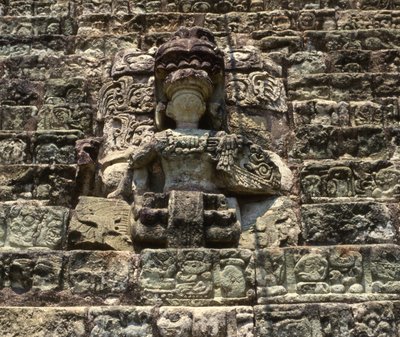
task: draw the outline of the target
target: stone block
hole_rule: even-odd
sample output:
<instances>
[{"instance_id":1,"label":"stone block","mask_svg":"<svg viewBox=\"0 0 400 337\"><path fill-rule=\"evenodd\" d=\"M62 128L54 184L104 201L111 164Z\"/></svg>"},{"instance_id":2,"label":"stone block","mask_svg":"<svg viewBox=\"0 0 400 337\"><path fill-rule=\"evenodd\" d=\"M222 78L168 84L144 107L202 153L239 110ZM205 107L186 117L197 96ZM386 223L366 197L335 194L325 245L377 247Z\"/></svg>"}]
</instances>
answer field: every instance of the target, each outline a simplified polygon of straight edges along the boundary
<instances>
[{"instance_id":1,"label":"stone block","mask_svg":"<svg viewBox=\"0 0 400 337\"><path fill-rule=\"evenodd\" d=\"M38 131L36 134L33 152L33 162L37 164L74 164L76 161L75 144L77 140L83 136L82 133L75 131L67 132L69 131L51 131L53 132L45 131Z\"/></svg>"},{"instance_id":2,"label":"stone block","mask_svg":"<svg viewBox=\"0 0 400 337\"><path fill-rule=\"evenodd\" d=\"M287 197L269 198L262 202L241 202L241 219L242 231L240 245L241 248L254 249L297 245L300 232L299 222L295 213L296 205Z\"/></svg>"},{"instance_id":3,"label":"stone block","mask_svg":"<svg viewBox=\"0 0 400 337\"><path fill-rule=\"evenodd\" d=\"M31 140L29 136L25 134L18 134L11 132L0 132L0 164L7 165L17 164L21 164L31 162L32 158L30 151Z\"/></svg>"},{"instance_id":4,"label":"stone block","mask_svg":"<svg viewBox=\"0 0 400 337\"><path fill-rule=\"evenodd\" d=\"M170 336L193 337L204 337L208 336L229 337L254 337L253 311L251 307L210 307L204 308L182 307L163 307L156 311L151 307L94 307L89 309L88 316L91 336L103 335L112 329L113 336L135 336L148 337L159 336L166 337Z\"/></svg>"},{"instance_id":5,"label":"stone block","mask_svg":"<svg viewBox=\"0 0 400 337\"><path fill-rule=\"evenodd\" d=\"M332 304L311 304L259 306L255 306L256 332L256 336L287 337L297 335L306 337L319 336L345 337L360 336L378 336L382 335L390 337L394 337L398 336L396 325L399 319L397 312L398 302L365 302L367 303L349 304L340 303Z\"/></svg>"},{"instance_id":6,"label":"stone block","mask_svg":"<svg viewBox=\"0 0 400 337\"><path fill-rule=\"evenodd\" d=\"M380 161L341 160L343 161L308 162L303 168L300 173L302 200L306 203L341 201L345 198L349 198L353 201L360 201L364 198L374 198L378 200L396 202L399 198L399 178L400 172L396 162Z\"/></svg>"},{"instance_id":7,"label":"stone block","mask_svg":"<svg viewBox=\"0 0 400 337\"><path fill-rule=\"evenodd\" d=\"M85 296L94 300L99 299L116 301L116 303L125 302L130 302L137 297L137 279L138 257L132 253L126 252L108 252L96 251L92 252L86 251L73 251L67 254L68 261L66 267L64 277L65 287L73 295Z\"/></svg>"},{"instance_id":8,"label":"stone block","mask_svg":"<svg viewBox=\"0 0 400 337\"><path fill-rule=\"evenodd\" d=\"M316 302L344 302L348 300L354 301L395 300L400 299L400 290L397 271L399 267L399 247L394 245L381 245L377 246L366 245L362 246L341 246L280 248L260 250L256 254L256 267L257 299L258 303L293 303Z\"/></svg>"},{"instance_id":9,"label":"stone block","mask_svg":"<svg viewBox=\"0 0 400 337\"><path fill-rule=\"evenodd\" d=\"M48 336L57 337L73 336L76 337L83 337L87 336L86 326L87 314L87 308L45 308L41 307L31 308L20 308L2 307L0 310L0 330L3 337L12 337L17 332L22 335L36 337Z\"/></svg>"},{"instance_id":10,"label":"stone block","mask_svg":"<svg viewBox=\"0 0 400 337\"><path fill-rule=\"evenodd\" d=\"M390 207L390 204L382 204L367 202L341 203L330 204L303 205L301 209L302 225L302 234L304 243L308 245L335 244L397 243L397 233L399 226L397 218L397 212L393 210L398 208L395 204Z\"/></svg>"},{"instance_id":11,"label":"stone block","mask_svg":"<svg viewBox=\"0 0 400 337\"><path fill-rule=\"evenodd\" d=\"M55 165L51 167L42 165L0 165L0 199L3 201L10 201L19 199L23 199L27 200L36 199L46 204L55 205L66 206L70 207L74 199L76 167L69 165Z\"/></svg>"},{"instance_id":12,"label":"stone block","mask_svg":"<svg viewBox=\"0 0 400 337\"><path fill-rule=\"evenodd\" d=\"M206 249L184 249L180 250L172 249L166 249L152 250L148 249L143 251L141 255L141 270L139 278L139 283L141 290L141 298L144 304L162 303L166 305L193 305L197 306L218 305L240 305L252 303L255 295L254 288L254 261L252 252L248 250L240 250L224 249L220 250Z\"/></svg>"},{"instance_id":13,"label":"stone block","mask_svg":"<svg viewBox=\"0 0 400 337\"><path fill-rule=\"evenodd\" d=\"M333 34L323 31L309 31L305 32L304 37L313 49L321 51L331 51L343 49L358 49L369 50L390 49L398 47L400 43L400 36L396 29L379 28L374 30L366 29L346 30L338 31Z\"/></svg>"},{"instance_id":14,"label":"stone block","mask_svg":"<svg viewBox=\"0 0 400 337\"><path fill-rule=\"evenodd\" d=\"M13 106L3 105L1 108L1 130L8 130L23 131L21 130L30 131L34 131L36 128L36 122L34 117L37 113L37 108L34 106Z\"/></svg>"},{"instance_id":15,"label":"stone block","mask_svg":"<svg viewBox=\"0 0 400 337\"><path fill-rule=\"evenodd\" d=\"M296 126L300 127L307 124L333 126L364 126L387 127L397 127L399 123L398 104L397 99L389 98L376 99L363 101L342 101L322 100L318 99L303 101L292 101L289 105L289 110L293 113Z\"/></svg>"},{"instance_id":16,"label":"stone block","mask_svg":"<svg viewBox=\"0 0 400 337\"><path fill-rule=\"evenodd\" d=\"M269 75L266 71L261 71L259 72L253 72L249 74L240 73L228 74L226 80L226 87L227 99L226 101L228 105L236 105L245 108L252 107L254 108L265 109L269 111L284 112L287 110L285 89L284 88L282 80Z\"/></svg>"},{"instance_id":17,"label":"stone block","mask_svg":"<svg viewBox=\"0 0 400 337\"><path fill-rule=\"evenodd\" d=\"M62 252L56 252L32 251L27 253L17 252L4 252L0 253L1 269L2 273L0 297L3 301L9 299L8 305L18 305L26 301L25 305L30 305L34 303L38 303L49 294L54 293L61 290L63 259Z\"/></svg>"},{"instance_id":18,"label":"stone block","mask_svg":"<svg viewBox=\"0 0 400 337\"><path fill-rule=\"evenodd\" d=\"M0 280L0 300L10 306L28 306L43 305L43 303L60 306L106 305L104 304L114 305L138 303L137 278L137 272L139 259L137 255L120 252L91 252L77 251L69 252L32 250L25 252L14 252L6 251L0 253L0 270L2 276Z\"/></svg>"},{"instance_id":19,"label":"stone block","mask_svg":"<svg viewBox=\"0 0 400 337\"><path fill-rule=\"evenodd\" d=\"M69 225L68 233L68 247L74 249L109 249L122 251L123 250L133 250L133 247L130 235L130 218L131 208L129 204L122 200L118 200L81 196L77 206L73 212L73 215Z\"/></svg>"},{"instance_id":20,"label":"stone block","mask_svg":"<svg viewBox=\"0 0 400 337\"><path fill-rule=\"evenodd\" d=\"M313 125L308 125L297 129L294 143L289 154L290 158L307 159L329 159L352 158L389 159L390 153L389 142L383 128L375 127L340 128L331 126Z\"/></svg>"},{"instance_id":21,"label":"stone block","mask_svg":"<svg viewBox=\"0 0 400 337\"><path fill-rule=\"evenodd\" d=\"M4 248L9 248L24 249L36 247L37 248L60 249L64 241L67 224L69 210L66 208L53 206L39 206L32 203L25 203L19 202L17 203L4 203L0 204L1 223L0 225L2 229L1 246Z\"/></svg>"},{"instance_id":22,"label":"stone block","mask_svg":"<svg viewBox=\"0 0 400 337\"><path fill-rule=\"evenodd\" d=\"M89 103L71 104L63 104L47 104L42 106L37 115L38 122L37 129L40 130L79 130L86 134L92 134L92 121L95 114L94 109Z\"/></svg>"}]
</instances>

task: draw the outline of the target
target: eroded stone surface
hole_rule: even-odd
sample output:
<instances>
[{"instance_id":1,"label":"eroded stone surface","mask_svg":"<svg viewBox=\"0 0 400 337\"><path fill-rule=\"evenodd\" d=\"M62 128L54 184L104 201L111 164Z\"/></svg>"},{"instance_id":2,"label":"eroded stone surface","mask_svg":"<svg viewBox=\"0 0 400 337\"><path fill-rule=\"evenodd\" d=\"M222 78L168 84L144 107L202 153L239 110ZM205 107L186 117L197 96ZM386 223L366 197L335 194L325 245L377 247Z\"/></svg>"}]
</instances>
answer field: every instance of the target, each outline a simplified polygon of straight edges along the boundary
<instances>
[{"instance_id":1,"label":"eroded stone surface","mask_svg":"<svg viewBox=\"0 0 400 337\"><path fill-rule=\"evenodd\" d=\"M276 303L314 301L332 301L363 300L398 299L398 295L396 271L398 267L398 247L390 245L368 246L359 246L304 247L283 249L268 249L257 252L256 263L257 294L259 303L275 302Z\"/></svg>"},{"instance_id":2,"label":"eroded stone surface","mask_svg":"<svg viewBox=\"0 0 400 337\"><path fill-rule=\"evenodd\" d=\"M70 248L79 249L103 249L126 250L133 250L132 243L130 236L130 206L123 201L117 201L108 199L89 197L81 197L79 203L75 209L71 220L69 224L68 243Z\"/></svg>"},{"instance_id":3,"label":"eroded stone surface","mask_svg":"<svg viewBox=\"0 0 400 337\"><path fill-rule=\"evenodd\" d=\"M254 259L250 250L223 250L189 249L177 250L169 249L167 250L145 250L141 256L141 272L139 278L139 283L141 290L141 298L144 303L151 304L161 303L165 304L182 305L196 304L202 306L212 305L241 304L251 303L254 299Z\"/></svg>"},{"instance_id":4,"label":"eroded stone surface","mask_svg":"<svg viewBox=\"0 0 400 337\"><path fill-rule=\"evenodd\" d=\"M328 336L376 336L383 335L394 337L398 335L396 325L398 321L398 317L396 313L396 305L391 302L367 302L358 304L320 304L298 305L292 306L276 305L265 307L259 306L255 307L256 325L256 336L293 336L293 334L300 334L303 336L319 336L323 337Z\"/></svg>"},{"instance_id":5,"label":"eroded stone surface","mask_svg":"<svg viewBox=\"0 0 400 337\"><path fill-rule=\"evenodd\" d=\"M52 206L40 206L40 204L21 202L15 202L11 203L0 203L0 217L2 233L1 238L1 247L4 249L10 248L19 249L26 249L34 247L38 248L61 249L64 242L69 213L67 208Z\"/></svg>"}]
</instances>

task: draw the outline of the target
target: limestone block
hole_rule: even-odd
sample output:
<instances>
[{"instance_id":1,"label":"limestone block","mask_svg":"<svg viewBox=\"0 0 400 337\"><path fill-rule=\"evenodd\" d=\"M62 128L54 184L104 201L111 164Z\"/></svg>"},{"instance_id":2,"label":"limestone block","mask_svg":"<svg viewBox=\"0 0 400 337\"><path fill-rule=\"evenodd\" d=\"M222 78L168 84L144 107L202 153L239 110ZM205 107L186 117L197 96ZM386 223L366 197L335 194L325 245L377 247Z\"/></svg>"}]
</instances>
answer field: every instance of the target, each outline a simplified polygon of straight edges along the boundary
<instances>
[{"instance_id":1,"label":"limestone block","mask_svg":"<svg viewBox=\"0 0 400 337\"><path fill-rule=\"evenodd\" d=\"M1 126L1 130L18 130L33 131L35 128L34 116L37 114L37 108L34 106L9 106L5 105L1 107L1 116L2 114L1 121L2 119Z\"/></svg>"},{"instance_id":2,"label":"limestone block","mask_svg":"<svg viewBox=\"0 0 400 337\"><path fill-rule=\"evenodd\" d=\"M83 251L73 251L67 254L68 260L64 276L65 286L72 294L94 298L114 299L114 301L131 301L137 294L135 290L136 286L138 259L136 255L126 252L107 252L97 251L93 252Z\"/></svg>"},{"instance_id":3,"label":"limestone block","mask_svg":"<svg viewBox=\"0 0 400 337\"><path fill-rule=\"evenodd\" d=\"M396 48L400 42L400 36L396 29L390 29L380 28L382 29L367 30L369 29L347 30L339 31L333 35L328 32L318 31L309 31L305 32L305 37L312 47L313 46L316 50L325 51L330 51L342 49L347 49L355 46L359 47L356 49L370 50L389 49Z\"/></svg>"},{"instance_id":4,"label":"limestone block","mask_svg":"<svg viewBox=\"0 0 400 337\"><path fill-rule=\"evenodd\" d=\"M327 68L327 60L325 54L321 52L298 52L291 55L287 58L288 66L287 70L288 76L295 77L301 77L307 74L313 74L322 73L326 72Z\"/></svg>"},{"instance_id":5,"label":"limestone block","mask_svg":"<svg viewBox=\"0 0 400 337\"><path fill-rule=\"evenodd\" d=\"M31 141L29 136L25 135L17 134L9 132L0 132L0 164L21 164L31 161L31 154L29 150Z\"/></svg>"},{"instance_id":6,"label":"limestone block","mask_svg":"<svg viewBox=\"0 0 400 337\"><path fill-rule=\"evenodd\" d=\"M227 105L237 105L243 107L253 107L267 109L271 111L284 112L287 110L285 90L281 79L270 76L267 72L260 71L262 72L254 72L247 74L236 73L227 75L226 81Z\"/></svg>"},{"instance_id":7,"label":"limestone block","mask_svg":"<svg viewBox=\"0 0 400 337\"><path fill-rule=\"evenodd\" d=\"M152 32L150 33L144 34L139 36L139 40L138 44L142 50L147 51L149 51L151 48L156 47L164 43L169 40L172 35L172 33L168 32Z\"/></svg>"},{"instance_id":8,"label":"limestone block","mask_svg":"<svg viewBox=\"0 0 400 337\"><path fill-rule=\"evenodd\" d=\"M320 124L338 126L358 126L395 127L399 125L398 106L397 100L392 98L379 98L379 99L360 101L343 101L319 100L319 99L304 101L292 101L289 105L289 110L293 113L296 126L300 126L308 124L316 125Z\"/></svg>"},{"instance_id":9,"label":"limestone block","mask_svg":"<svg viewBox=\"0 0 400 337\"><path fill-rule=\"evenodd\" d=\"M82 133L75 131L67 132L69 131L38 131L36 134L33 152L33 163L44 164L74 164L76 161L75 144L78 139L82 137Z\"/></svg>"},{"instance_id":10,"label":"limestone block","mask_svg":"<svg viewBox=\"0 0 400 337\"><path fill-rule=\"evenodd\" d=\"M87 103L88 99L87 90L87 84L84 78L80 77L70 78L65 79L63 78L51 79L46 82L45 90L45 97L46 103L50 104L69 103Z\"/></svg>"},{"instance_id":11,"label":"limestone block","mask_svg":"<svg viewBox=\"0 0 400 337\"><path fill-rule=\"evenodd\" d=\"M349 73L333 74L319 73L321 74L307 74L301 77L288 77L288 83L287 92L289 100L305 100L318 99L339 101L360 100L366 100L376 96L375 91L377 87L375 77L370 74Z\"/></svg>"},{"instance_id":12,"label":"limestone block","mask_svg":"<svg viewBox=\"0 0 400 337\"><path fill-rule=\"evenodd\" d=\"M255 70L259 70L263 69L265 61L261 56L258 50L254 47L248 47L232 50L224 50L225 64L225 70L229 71L230 70L246 70L250 69Z\"/></svg>"},{"instance_id":13,"label":"limestone block","mask_svg":"<svg viewBox=\"0 0 400 337\"><path fill-rule=\"evenodd\" d=\"M118 52L115 56L111 70L111 74L113 77L117 76L133 74L145 74L152 75L154 67L154 56L149 53L145 53L139 49L126 49Z\"/></svg>"},{"instance_id":14,"label":"limestone block","mask_svg":"<svg viewBox=\"0 0 400 337\"><path fill-rule=\"evenodd\" d=\"M155 326L155 313L152 307L119 307L92 307L88 309L88 329L90 337L101 336L108 336L111 332L114 337L130 336L152 337Z\"/></svg>"},{"instance_id":15,"label":"limestone block","mask_svg":"<svg viewBox=\"0 0 400 337\"><path fill-rule=\"evenodd\" d=\"M45 17L54 16L67 16L71 14L70 11L70 7L68 1L63 0L55 1L56 2L45 0L40 0L38 1L34 1L33 4L33 10L34 16L47 16Z\"/></svg>"},{"instance_id":16,"label":"limestone block","mask_svg":"<svg viewBox=\"0 0 400 337\"><path fill-rule=\"evenodd\" d=\"M194 305L198 306L215 305L231 305L251 303L254 298L254 274L253 257L251 251L226 249L221 250L205 249L184 249L180 250L172 249L160 249L158 250L144 250L141 256L141 272L139 278L139 283L141 290L141 298L144 303L151 304L160 303L178 305Z\"/></svg>"},{"instance_id":17,"label":"limestone block","mask_svg":"<svg viewBox=\"0 0 400 337\"><path fill-rule=\"evenodd\" d=\"M25 203L20 202L16 203L0 203L3 234L1 241L3 248L16 248L23 249L35 247L54 249L60 249L64 240L69 210L63 207L51 206L39 206L32 203Z\"/></svg>"},{"instance_id":18,"label":"limestone block","mask_svg":"<svg viewBox=\"0 0 400 337\"><path fill-rule=\"evenodd\" d=\"M89 305L114 305L138 303L137 296L137 272L139 259L137 255L120 252L91 252L75 251L66 253L58 251L31 250L26 252L16 252L4 251L0 252L0 269L1 273L0 284L0 300L4 303L14 306L33 306L45 303L58 306L66 305L70 306Z\"/></svg>"},{"instance_id":19,"label":"limestone block","mask_svg":"<svg viewBox=\"0 0 400 337\"><path fill-rule=\"evenodd\" d=\"M24 17L20 18L10 17L0 18L0 32L3 36L7 35L18 36L34 36L46 34L60 34L60 18L51 17L47 18L32 18Z\"/></svg>"},{"instance_id":20,"label":"limestone block","mask_svg":"<svg viewBox=\"0 0 400 337\"><path fill-rule=\"evenodd\" d=\"M180 307L164 307L160 309L149 307L131 307L121 306L119 307L83 307L73 308L69 307L57 308L21 308L3 307L0 311L0 329L5 337L13 337L16 330L24 334L35 337L50 336L58 337L71 336L78 337L82 336L99 337L113 336L118 337L130 336L151 337L242 337L254 337L253 311L252 307L212 307L206 308Z\"/></svg>"},{"instance_id":21,"label":"limestone block","mask_svg":"<svg viewBox=\"0 0 400 337\"><path fill-rule=\"evenodd\" d=\"M189 337L212 337L216 336L223 337L254 337L253 311L251 307L210 307L204 308L182 307L163 307L157 310L151 307L91 307L88 312L90 336L105 336L112 330L113 336L136 336L151 337L155 336L170 337L174 336Z\"/></svg>"},{"instance_id":22,"label":"limestone block","mask_svg":"<svg viewBox=\"0 0 400 337\"><path fill-rule=\"evenodd\" d=\"M34 2L30 0L26 1L20 1L16 0L18 1L14 1L9 5L7 9L7 15L12 16L30 16L33 14L32 9L32 4Z\"/></svg>"},{"instance_id":23,"label":"limestone block","mask_svg":"<svg viewBox=\"0 0 400 337\"><path fill-rule=\"evenodd\" d=\"M131 208L128 203L122 200L118 200L81 196L77 206L74 211L69 226L68 232L69 240L69 248L77 249L98 249L129 250L133 250L132 242L130 236L130 216Z\"/></svg>"},{"instance_id":24,"label":"limestone block","mask_svg":"<svg viewBox=\"0 0 400 337\"><path fill-rule=\"evenodd\" d=\"M156 329L160 336L167 337L171 336L194 337L212 336L229 337L233 336L244 337L254 337L253 311L251 307L215 307L211 308L169 307L162 307L158 318L155 323Z\"/></svg>"},{"instance_id":25,"label":"limestone block","mask_svg":"<svg viewBox=\"0 0 400 337\"><path fill-rule=\"evenodd\" d=\"M86 328L87 308L38 308L20 308L4 307L0 309L0 330L3 337L12 337L17 333L24 336L41 337L47 336L58 337L72 336L75 337L83 337L87 336Z\"/></svg>"},{"instance_id":26,"label":"limestone block","mask_svg":"<svg viewBox=\"0 0 400 337\"><path fill-rule=\"evenodd\" d=\"M0 253L1 269L2 273L1 284L2 289L0 297L9 299L8 305L17 305L27 299L25 305L29 305L33 303L37 303L41 300L41 296L45 297L50 293L61 290L61 279L63 263L63 257L61 252L52 252L52 253L40 251L28 252L24 253L20 252L10 253L12 252L4 252Z\"/></svg>"},{"instance_id":27,"label":"limestone block","mask_svg":"<svg viewBox=\"0 0 400 337\"><path fill-rule=\"evenodd\" d=\"M29 106L35 106L39 105L42 98L44 94L44 83L39 81L30 81L18 79L13 80L4 80L0 81L1 84L0 89L0 100L3 105L22 106L20 105ZM23 47L21 53L23 55ZM1 48L0 51L1 54Z\"/></svg>"},{"instance_id":28,"label":"limestone block","mask_svg":"<svg viewBox=\"0 0 400 337\"><path fill-rule=\"evenodd\" d=\"M301 170L300 175L302 200L307 203L337 201L349 198L360 201L364 198L374 198L378 200L394 202L399 199L399 172L397 162L379 161L342 160L344 161L326 162L310 162Z\"/></svg>"},{"instance_id":29,"label":"limestone block","mask_svg":"<svg viewBox=\"0 0 400 337\"><path fill-rule=\"evenodd\" d=\"M255 307L256 327L256 336L286 337L293 336L297 334L305 337L320 336L346 337L357 336L378 336L382 335L390 337L394 337L398 336L396 325L398 324L398 317L396 313L398 302L367 302L358 304L346 304L342 303L332 304L318 304L296 305L289 306L285 305L259 306Z\"/></svg>"},{"instance_id":30,"label":"limestone block","mask_svg":"<svg viewBox=\"0 0 400 337\"><path fill-rule=\"evenodd\" d=\"M29 53L31 55L35 55L42 56L47 55L56 56L60 56L71 53L74 47L74 40L67 36L57 35L41 35L32 39L31 46Z\"/></svg>"},{"instance_id":31,"label":"limestone block","mask_svg":"<svg viewBox=\"0 0 400 337\"><path fill-rule=\"evenodd\" d=\"M397 243L397 232L399 225L397 218L397 214L393 212L393 208L397 209L397 205L392 205L392 211L389 205L367 202L342 203L333 204L303 205L301 209L302 225L303 230L302 235L305 243L310 245L331 244L354 244L377 243Z\"/></svg>"},{"instance_id":32,"label":"limestone block","mask_svg":"<svg viewBox=\"0 0 400 337\"><path fill-rule=\"evenodd\" d=\"M261 51L266 52L273 52L282 51L286 53L292 53L300 51L303 49L303 42L301 36L268 36L261 39L259 43Z\"/></svg>"},{"instance_id":33,"label":"limestone block","mask_svg":"<svg viewBox=\"0 0 400 337\"><path fill-rule=\"evenodd\" d=\"M241 208L242 230L240 246L242 248L254 249L272 247L276 247L297 245L300 232L299 222L295 213L295 205L288 197L280 197L276 198L271 198L262 202L249 202L243 203Z\"/></svg>"},{"instance_id":34,"label":"limestone block","mask_svg":"<svg viewBox=\"0 0 400 337\"><path fill-rule=\"evenodd\" d=\"M389 142L382 128L376 127L340 128L328 126L316 125L308 125L303 127L299 127L296 132L296 139L290 152L290 157L302 159L322 159L361 158L368 157L372 159L388 159L390 155L388 145Z\"/></svg>"},{"instance_id":35,"label":"limestone block","mask_svg":"<svg viewBox=\"0 0 400 337\"><path fill-rule=\"evenodd\" d=\"M258 303L289 303L312 302L343 302L349 299L353 301L380 300L395 300L400 298L400 292L398 272L399 264L399 248L394 245L381 245L377 246L366 245L362 246L337 246L315 247L280 248L260 250L256 254L256 267L257 299Z\"/></svg>"},{"instance_id":36,"label":"limestone block","mask_svg":"<svg viewBox=\"0 0 400 337\"><path fill-rule=\"evenodd\" d=\"M76 167L69 165L56 165L52 166L36 165L0 165L0 199L3 201L8 201L20 199L37 199L41 201L45 204L57 205L70 207L74 196L75 185Z\"/></svg>"},{"instance_id":37,"label":"limestone block","mask_svg":"<svg viewBox=\"0 0 400 337\"><path fill-rule=\"evenodd\" d=\"M79 130L89 135L92 131L92 121L94 114L94 109L89 103L72 104L63 104L47 104L42 106L37 115L38 122L37 129L40 130Z\"/></svg>"}]
</instances>

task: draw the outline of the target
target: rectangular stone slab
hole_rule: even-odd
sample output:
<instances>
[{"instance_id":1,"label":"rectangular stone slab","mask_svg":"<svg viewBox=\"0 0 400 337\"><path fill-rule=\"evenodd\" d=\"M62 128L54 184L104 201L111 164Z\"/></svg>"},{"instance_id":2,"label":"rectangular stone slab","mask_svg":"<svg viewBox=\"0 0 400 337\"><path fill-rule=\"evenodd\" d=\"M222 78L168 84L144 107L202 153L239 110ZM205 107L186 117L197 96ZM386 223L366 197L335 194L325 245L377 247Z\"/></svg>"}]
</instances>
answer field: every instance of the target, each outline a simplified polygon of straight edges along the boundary
<instances>
[{"instance_id":1,"label":"rectangular stone slab","mask_svg":"<svg viewBox=\"0 0 400 337\"><path fill-rule=\"evenodd\" d=\"M137 280L138 256L132 253L126 252L100 251L76 251L66 252L44 251L29 251L25 252L0 252L0 302L12 306L33 306L45 303L58 306L104 305L108 303L117 304L123 303L127 304L138 303Z\"/></svg>"},{"instance_id":2,"label":"rectangular stone slab","mask_svg":"<svg viewBox=\"0 0 400 337\"><path fill-rule=\"evenodd\" d=\"M354 304L338 303L326 304L318 303L310 304L255 306L254 310L255 313L256 337L291 337L295 336L308 337L352 337L371 336L375 337L379 336L398 337L397 326L399 319L398 311L399 307L399 302L367 302Z\"/></svg>"},{"instance_id":3,"label":"rectangular stone slab","mask_svg":"<svg viewBox=\"0 0 400 337\"><path fill-rule=\"evenodd\" d=\"M400 299L400 280L398 275L400 268L400 248L396 245L376 245L352 246L301 247L282 249L277 248L260 250L256 254L256 267L257 299L258 303L293 303L316 302L340 302L378 300L393 300Z\"/></svg>"},{"instance_id":4,"label":"rectangular stone slab","mask_svg":"<svg viewBox=\"0 0 400 337\"><path fill-rule=\"evenodd\" d=\"M219 305L242 305L252 303L255 295L254 286L254 258L251 250L217 249L165 249L153 250L148 249L141 252L141 270L139 278L142 304L151 304L162 303L166 305L189 305L196 306Z\"/></svg>"},{"instance_id":5,"label":"rectangular stone slab","mask_svg":"<svg viewBox=\"0 0 400 337\"><path fill-rule=\"evenodd\" d=\"M14 337L17 330L22 336L43 337L63 337L68 336L81 337L94 336L133 337L243 337L254 337L254 316L252 307L210 307L204 308L182 307L166 307L158 308L142 306L94 307L83 306L75 308L70 307L54 308L29 307L25 308L0 307L0 330L3 337Z\"/></svg>"}]
</instances>

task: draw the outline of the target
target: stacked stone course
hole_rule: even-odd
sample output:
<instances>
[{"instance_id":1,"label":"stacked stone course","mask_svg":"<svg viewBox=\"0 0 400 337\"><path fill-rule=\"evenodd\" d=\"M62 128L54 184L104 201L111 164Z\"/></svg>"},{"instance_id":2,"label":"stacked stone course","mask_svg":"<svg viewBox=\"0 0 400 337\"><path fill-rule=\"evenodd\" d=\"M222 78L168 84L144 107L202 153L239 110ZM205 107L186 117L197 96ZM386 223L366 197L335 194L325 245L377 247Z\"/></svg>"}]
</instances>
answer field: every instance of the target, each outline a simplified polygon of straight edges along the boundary
<instances>
[{"instance_id":1,"label":"stacked stone course","mask_svg":"<svg viewBox=\"0 0 400 337\"><path fill-rule=\"evenodd\" d=\"M0 0L0 336L90 337L101 336L286 337L363 337L400 336L400 252L399 245L400 153L400 3L395 0L166 0L156 1L142 0ZM99 185L100 157L119 145L107 129L112 123L108 112L123 109L139 113L141 126L150 127L156 110L153 96L155 52L181 27L204 27L214 33L219 48L224 52L227 131L242 134L265 149L277 153L291 170L282 174L281 194L264 202L263 208L251 203L242 208L242 232L238 248L134 249L128 227L131 208L127 201L104 198L112 191ZM122 124L131 121L128 115L121 117ZM129 95L123 90L133 88Z\"/></svg>"}]
</instances>

